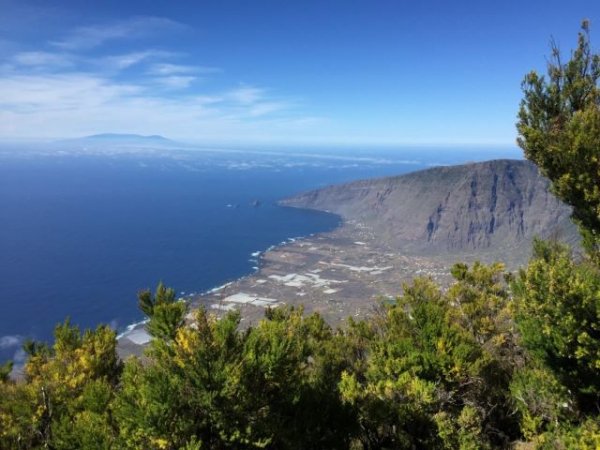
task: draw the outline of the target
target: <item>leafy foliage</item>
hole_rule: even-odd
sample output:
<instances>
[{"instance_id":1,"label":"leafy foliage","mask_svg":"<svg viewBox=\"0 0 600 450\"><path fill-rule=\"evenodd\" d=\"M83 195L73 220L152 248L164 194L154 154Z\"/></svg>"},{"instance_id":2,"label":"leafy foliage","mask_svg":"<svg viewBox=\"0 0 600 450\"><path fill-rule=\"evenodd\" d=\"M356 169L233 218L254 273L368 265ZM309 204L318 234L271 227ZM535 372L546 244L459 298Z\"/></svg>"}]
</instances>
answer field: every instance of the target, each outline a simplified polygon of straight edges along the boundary
<instances>
[{"instance_id":1,"label":"leafy foliage","mask_svg":"<svg viewBox=\"0 0 600 450\"><path fill-rule=\"evenodd\" d=\"M518 309L517 318L525 346L549 368L575 395L580 407L586 410L596 410L600 397L600 269L586 262L577 263L573 261L567 248L558 244L553 244L537 241L534 246L534 256L528 267L522 271L515 286Z\"/></svg>"},{"instance_id":2,"label":"leafy foliage","mask_svg":"<svg viewBox=\"0 0 600 450\"><path fill-rule=\"evenodd\" d=\"M13 369L13 361L9 361L0 366L0 383L8 381L9 377L10 374Z\"/></svg>"},{"instance_id":3,"label":"leafy foliage","mask_svg":"<svg viewBox=\"0 0 600 450\"><path fill-rule=\"evenodd\" d=\"M506 444L518 431L510 416L511 405L507 390L511 374L511 367L500 348L514 338L508 317L498 313L508 308L509 302L506 287L501 281L502 265L488 267L478 264L471 269L462 264L454 267L453 271L458 280L445 294L429 279L416 279L414 284L405 286L403 295L379 317L362 324L352 324L349 333L363 333L368 328L367 351L362 353L365 363L356 365L359 370L343 372L340 387L343 399L358 409L363 448L479 448Z\"/></svg>"},{"instance_id":4,"label":"leafy foliage","mask_svg":"<svg viewBox=\"0 0 600 450\"><path fill-rule=\"evenodd\" d=\"M519 135L518 143L523 148L526 157L536 163L542 171L552 182L554 190L558 196L573 207L573 216L580 226L587 247L593 257L600 261L600 88L598 84L600 77L600 55L593 53L590 43L588 22L584 21L579 35L578 46L567 62L563 62L557 46L552 44L552 57L548 64L547 78L535 72L528 74L523 83L524 96L519 113L518 131Z\"/></svg>"},{"instance_id":5,"label":"leafy foliage","mask_svg":"<svg viewBox=\"0 0 600 450\"><path fill-rule=\"evenodd\" d=\"M6 382L0 385L0 448L48 448L65 449L88 448L110 448L113 441L112 429L113 425L108 406L119 381L121 365L117 357L115 333L106 326L100 326L94 331L82 333L68 321L55 327L55 342L51 349L43 344L27 343L24 348L29 352L29 358L24 368L25 382Z\"/></svg>"},{"instance_id":6,"label":"leafy foliage","mask_svg":"<svg viewBox=\"0 0 600 450\"><path fill-rule=\"evenodd\" d=\"M556 243L535 241L532 261L521 271L514 285L516 310L515 319L522 336L522 344L526 353L526 365L517 371L511 383L511 390L520 416L522 433L539 448L598 448L600 437L598 412L600 408L600 86L600 56L591 50L588 21L584 21L575 50L568 61L563 62L557 46L553 44L547 79L533 72L526 77L523 86L524 95L519 114L519 143L528 158L535 162L550 180L557 195L573 207L573 217L579 225L589 258L583 261L574 260L568 248Z\"/></svg>"},{"instance_id":7,"label":"leafy foliage","mask_svg":"<svg viewBox=\"0 0 600 450\"><path fill-rule=\"evenodd\" d=\"M23 381L4 380L0 385L0 448L303 449L463 449L504 448L524 438L540 448L593 446L599 436L593 404L597 400L598 360L597 315L599 278L589 263L574 263L563 248L537 242L535 257L515 281L504 273L503 265L457 264L451 269L456 281L445 291L427 278L416 279L393 304L383 306L378 314L334 331L319 315L304 316L302 309L282 308L267 311L265 318L255 326L241 330L239 313L231 312L219 320L200 308L186 324L181 310L179 320L163 322L155 312L179 304L169 289L159 286L155 296L146 296L151 325L158 316L160 325L142 358L131 357L122 368L116 355L115 333L104 327L82 333L68 322L57 326L53 347L31 342L24 345L29 355Z\"/></svg>"},{"instance_id":8,"label":"leafy foliage","mask_svg":"<svg viewBox=\"0 0 600 450\"><path fill-rule=\"evenodd\" d=\"M134 359L126 365L123 382L124 386L115 403L124 445L129 448L151 447L176 448L198 441L208 448L337 448L348 440L339 430L340 426L346 426L348 413L334 394L337 378L324 357L328 351L327 340L332 337L332 330L317 315L303 318L301 311L288 310L275 313L256 327L243 332L238 330L239 313L231 313L219 320L202 310L197 310L191 326L178 328L174 341L169 346L156 339L148 350L149 362L144 365Z\"/></svg>"},{"instance_id":9,"label":"leafy foliage","mask_svg":"<svg viewBox=\"0 0 600 450\"><path fill-rule=\"evenodd\" d=\"M179 328L184 322L184 318L187 311L187 304L182 301L177 301L174 289L165 287L161 281L157 287L153 297L150 290L145 290L138 293L138 305L141 311L148 317L149 321L147 327L148 332L154 337L167 339L171 340L175 338L176 333Z\"/></svg>"}]
</instances>

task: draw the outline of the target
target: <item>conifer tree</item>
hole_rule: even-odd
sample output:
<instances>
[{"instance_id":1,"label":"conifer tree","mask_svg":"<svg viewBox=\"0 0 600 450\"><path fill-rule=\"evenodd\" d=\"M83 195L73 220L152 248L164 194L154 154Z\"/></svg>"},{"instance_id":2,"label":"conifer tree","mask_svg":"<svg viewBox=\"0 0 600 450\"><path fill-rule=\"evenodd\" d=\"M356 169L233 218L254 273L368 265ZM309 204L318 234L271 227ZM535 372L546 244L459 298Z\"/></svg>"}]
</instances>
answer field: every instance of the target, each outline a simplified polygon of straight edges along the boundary
<instances>
[{"instance_id":1,"label":"conifer tree","mask_svg":"<svg viewBox=\"0 0 600 450\"><path fill-rule=\"evenodd\" d=\"M522 86L524 95L520 108L517 126L519 134L518 143L524 151L526 157L537 164L544 175L548 177L557 196L573 207L573 217L582 232L586 248L593 259L600 263L600 55L593 52L590 41L589 22L584 20L578 39L578 45L568 61L564 61L558 46L553 42L546 77L533 71L526 76Z\"/></svg>"}]
</instances>

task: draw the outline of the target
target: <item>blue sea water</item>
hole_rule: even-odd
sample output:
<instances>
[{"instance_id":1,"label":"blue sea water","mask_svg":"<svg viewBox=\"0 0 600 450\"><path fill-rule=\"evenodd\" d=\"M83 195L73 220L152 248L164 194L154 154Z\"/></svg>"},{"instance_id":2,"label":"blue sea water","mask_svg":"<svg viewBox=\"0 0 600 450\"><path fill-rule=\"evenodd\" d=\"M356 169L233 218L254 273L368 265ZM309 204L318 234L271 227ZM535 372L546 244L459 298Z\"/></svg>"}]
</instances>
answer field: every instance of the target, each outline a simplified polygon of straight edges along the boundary
<instances>
[{"instance_id":1,"label":"blue sea water","mask_svg":"<svg viewBox=\"0 0 600 450\"><path fill-rule=\"evenodd\" d=\"M253 272L256 262L250 255L287 239L331 230L339 225L339 218L331 214L280 207L275 203L278 199L306 190L360 178L398 174L426 167L431 161L391 157L326 157L309 154L248 154L241 152L185 154L175 156L107 155L6 154L0 158L0 360L23 357L18 349L25 338L50 341L54 325L68 317L83 328L95 327L98 323L108 323L118 331L141 318L136 302L136 291L153 287L161 280L185 294L204 291ZM461 155L458 160L471 158Z\"/></svg>"}]
</instances>

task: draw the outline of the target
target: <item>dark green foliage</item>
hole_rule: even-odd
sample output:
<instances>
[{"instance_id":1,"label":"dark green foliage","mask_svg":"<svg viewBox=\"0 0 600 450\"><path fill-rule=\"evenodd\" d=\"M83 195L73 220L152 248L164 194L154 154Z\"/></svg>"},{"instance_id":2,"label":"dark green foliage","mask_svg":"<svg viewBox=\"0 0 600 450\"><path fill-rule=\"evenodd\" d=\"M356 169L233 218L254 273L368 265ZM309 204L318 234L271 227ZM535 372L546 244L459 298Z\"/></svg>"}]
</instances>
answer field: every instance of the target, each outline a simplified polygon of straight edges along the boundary
<instances>
[{"instance_id":1,"label":"dark green foliage","mask_svg":"<svg viewBox=\"0 0 600 450\"><path fill-rule=\"evenodd\" d=\"M512 374L511 355L504 348L514 348L514 337L507 309L510 303L502 277L502 265L486 267L477 263L471 270L465 265L457 265L452 269L458 281L444 294L431 280L419 279L404 288L404 295L398 298L396 304L386 307L381 316L360 324L352 324L348 332L351 341L355 341L354 333L361 336L367 349L358 356L365 361L355 365L356 369L343 372L340 386L343 398L357 409L362 432L359 437L363 448L481 448L505 445L519 435L518 427L512 415L508 387Z\"/></svg>"},{"instance_id":2,"label":"dark green foliage","mask_svg":"<svg viewBox=\"0 0 600 450\"><path fill-rule=\"evenodd\" d=\"M92 448L111 448L115 438L109 406L120 378L121 364L116 355L115 333L106 326L100 326L94 331L82 333L68 321L55 327L55 342L52 347L32 342L25 343L29 358L24 368L25 381L0 384L0 448L42 448L65 449Z\"/></svg>"},{"instance_id":3,"label":"dark green foliage","mask_svg":"<svg viewBox=\"0 0 600 450\"><path fill-rule=\"evenodd\" d=\"M548 64L547 78L534 72L527 75L523 83L524 96L519 113L518 131L519 135L518 143L523 148L526 157L536 163L542 171L552 182L553 188L558 197L573 206L573 216L582 231L585 243L591 255L598 261L600 257L600 90L598 83L600 76L600 55L594 54L591 48L588 29L589 25L586 20L579 35L578 45L568 61L564 62L556 45L552 44L552 57Z\"/></svg>"},{"instance_id":4,"label":"dark green foliage","mask_svg":"<svg viewBox=\"0 0 600 450\"><path fill-rule=\"evenodd\" d=\"M520 417L521 430L525 438L534 439L547 430L552 430L561 425L569 424L577 419L577 413L568 390L556 377L553 373L542 365L533 362L527 366L516 372L510 386L510 391L516 409Z\"/></svg>"},{"instance_id":5,"label":"dark green foliage","mask_svg":"<svg viewBox=\"0 0 600 450\"><path fill-rule=\"evenodd\" d=\"M9 361L0 366L0 383L8 381L11 372L13 368L13 361Z\"/></svg>"},{"instance_id":6,"label":"dark green foliage","mask_svg":"<svg viewBox=\"0 0 600 450\"><path fill-rule=\"evenodd\" d=\"M600 398L600 270L595 266L587 262L574 262L568 249L561 245L537 241L534 246L534 256L528 267L521 272L515 286L518 309L517 318L525 346L551 370L556 374L564 385L570 388L582 409L593 411L597 409Z\"/></svg>"},{"instance_id":7,"label":"dark green foliage","mask_svg":"<svg viewBox=\"0 0 600 450\"><path fill-rule=\"evenodd\" d=\"M173 304L176 300L175 291L174 289L165 287L161 281L157 286L154 297L149 289L138 292L138 305L140 309L147 317L152 317L154 314L155 307L165 304Z\"/></svg>"},{"instance_id":8,"label":"dark green foliage","mask_svg":"<svg viewBox=\"0 0 600 450\"><path fill-rule=\"evenodd\" d=\"M158 340L153 341L148 353L150 360L145 366L134 360L127 364L123 381L124 387L116 401L116 413L121 425L122 445L131 448L149 447L178 448L190 444L195 439L208 448L347 448L350 432L349 414L335 393L339 373L326 358L332 333L331 329L317 316L302 318L302 311L282 310L273 313L256 327L244 332L238 330L239 314L231 313L219 321L200 309L196 314L192 327L182 327L177 331L174 341L168 345Z\"/></svg>"},{"instance_id":9,"label":"dark green foliage","mask_svg":"<svg viewBox=\"0 0 600 450\"><path fill-rule=\"evenodd\" d=\"M174 322L168 333L155 333L143 359L130 358L122 371L115 352L115 333L104 327L82 334L67 321L56 328L56 343L51 347L29 342L25 381L0 383L0 448L47 448L278 449L464 449L505 448L523 438L540 447L596 443L598 436L594 406L597 399L598 343L595 319L600 284L597 271L587 263L574 264L564 248L536 242L535 258L514 282L504 274L502 265L456 265L451 269L456 281L445 291L426 278L404 286L404 294L373 317L357 322L351 320L343 330L334 330L317 315L304 316L302 309L284 308L269 310L258 325L241 331L239 313L231 313L218 320L202 309L195 312L191 323ZM181 304L160 285L155 298L148 296L152 322L160 308ZM515 316L522 334L522 342L515 329ZM513 283L514 297L507 282Z\"/></svg>"},{"instance_id":10,"label":"dark green foliage","mask_svg":"<svg viewBox=\"0 0 600 450\"><path fill-rule=\"evenodd\" d=\"M46 343L39 342L28 339L24 342L23 347L24 352L30 357L37 356L51 356L51 350Z\"/></svg>"},{"instance_id":11,"label":"dark green foliage","mask_svg":"<svg viewBox=\"0 0 600 450\"><path fill-rule=\"evenodd\" d=\"M596 419L589 419L578 425L574 426L560 426L554 431L545 436L538 443L538 448L542 450L567 449L580 450L586 449L593 450L600 448L600 420Z\"/></svg>"},{"instance_id":12,"label":"dark green foliage","mask_svg":"<svg viewBox=\"0 0 600 450\"><path fill-rule=\"evenodd\" d=\"M145 290L138 293L138 305L141 310L149 319L147 327L148 332L154 337L173 340L177 329L183 324L185 316L187 312L187 305L184 301L177 301L174 289L165 287L161 281L157 287L153 297L150 290Z\"/></svg>"},{"instance_id":13,"label":"dark green foliage","mask_svg":"<svg viewBox=\"0 0 600 450\"><path fill-rule=\"evenodd\" d=\"M600 86L600 56L591 50L588 21L584 21L575 50L568 61L564 62L556 45L552 44L552 57L549 62L547 79L532 71L525 79L523 86L524 96L519 114L519 143L528 158L535 162L550 180L557 195L573 207L573 217L579 226L589 258L584 261L575 261L567 248L559 244L535 241L533 259L514 282L516 318L527 355L527 365L516 373L510 387L520 416L523 434L541 448L598 448L600 441L598 426L600 403Z\"/></svg>"},{"instance_id":14,"label":"dark green foliage","mask_svg":"<svg viewBox=\"0 0 600 450\"><path fill-rule=\"evenodd\" d=\"M121 434L124 448L178 448L187 444L191 439L199 438L207 448L214 448L215 443L229 438L226 433L233 430L239 414L235 400L237 386L233 355L239 352L240 340L236 330L239 318L233 314L220 321L213 320L202 310L196 314L195 324L199 329L183 328L178 330L174 342L168 344L158 339L154 340L149 351L149 362L145 366L136 360L131 360L126 366L123 381L124 387L117 400L117 416L121 425Z\"/></svg>"}]
</instances>

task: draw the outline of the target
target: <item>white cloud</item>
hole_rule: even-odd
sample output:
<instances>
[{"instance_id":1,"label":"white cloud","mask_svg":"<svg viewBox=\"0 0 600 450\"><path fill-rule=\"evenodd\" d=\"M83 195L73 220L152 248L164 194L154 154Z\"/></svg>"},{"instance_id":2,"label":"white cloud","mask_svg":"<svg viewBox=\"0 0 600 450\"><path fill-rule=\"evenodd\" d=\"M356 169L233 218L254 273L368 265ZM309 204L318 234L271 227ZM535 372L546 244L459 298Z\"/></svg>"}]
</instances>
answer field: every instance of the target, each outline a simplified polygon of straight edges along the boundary
<instances>
[{"instance_id":1,"label":"white cloud","mask_svg":"<svg viewBox=\"0 0 600 450\"><path fill-rule=\"evenodd\" d=\"M174 76L159 77L155 79L157 83L169 89L183 89L187 88L192 84L196 77L192 76L180 76L172 75Z\"/></svg>"},{"instance_id":2,"label":"white cloud","mask_svg":"<svg viewBox=\"0 0 600 450\"><path fill-rule=\"evenodd\" d=\"M29 52L22 52L15 55L12 59L13 63L18 65L31 67L42 66L66 67L74 65L73 63L71 55L41 51L31 51Z\"/></svg>"},{"instance_id":3,"label":"white cloud","mask_svg":"<svg viewBox=\"0 0 600 450\"><path fill-rule=\"evenodd\" d=\"M283 111L291 106L285 103L275 102L271 102L267 101L260 103L256 104L251 107L248 112L250 116L254 117L258 117L268 115L279 111Z\"/></svg>"},{"instance_id":4,"label":"white cloud","mask_svg":"<svg viewBox=\"0 0 600 450\"><path fill-rule=\"evenodd\" d=\"M42 45L39 50L24 52L12 51L4 64L0 64L0 139L25 138L53 138L74 137L101 132L122 132L146 134L162 134L176 138L193 139L201 138L217 140L234 137L240 139L269 136L268 130L278 130L284 134L288 131L303 133L310 123L296 113L294 104L287 100L273 96L269 90L261 87L243 84L228 89L220 79L210 80L221 87L208 89L208 83L198 83L205 75L222 73L220 68L193 64L178 63L186 55L152 47L130 52L107 55L93 49L110 40L141 38L184 27L172 20L153 17L139 17L100 26L81 27L67 33L65 39L52 43L62 50L46 51ZM133 66L141 69L128 71Z\"/></svg>"},{"instance_id":5,"label":"white cloud","mask_svg":"<svg viewBox=\"0 0 600 450\"><path fill-rule=\"evenodd\" d=\"M227 98L237 103L244 105L249 105L255 103L263 98L264 94L264 90L259 88L249 86L245 86L230 91L226 94Z\"/></svg>"},{"instance_id":6,"label":"white cloud","mask_svg":"<svg viewBox=\"0 0 600 450\"><path fill-rule=\"evenodd\" d=\"M127 68L138 64L150 58L157 56L157 53L151 50L146 51L134 52L125 54L109 56L102 59L102 64L118 70L126 69Z\"/></svg>"},{"instance_id":7,"label":"white cloud","mask_svg":"<svg viewBox=\"0 0 600 450\"><path fill-rule=\"evenodd\" d=\"M224 101L224 97L220 95L199 95L195 96L192 96L191 99L201 104L207 105L216 104L220 103Z\"/></svg>"},{"instance_id":8,"label":"white cloud","mask_svg":"<svg viewBox=\"0 0 600 450\"><path fill-rule=\"evenodd\" d=\"M224 92L188 93L184 87L190 80L170 80L171 87L184 90L175 97L171 96L168 91L162 94L151 84L120 83L97 74L67 73L48 75L0 75L0 137L23 138L43 137L50 138L75 137L104 131L149 134L162 134L176 138L191 139L203 138L218 140L234 136L238 139L264 137L266 129L286 131L286 127L300 132L307 127L301 125L302 118L293 114L289 104L283 101L275 101L266 96L264 89L245 87L243 91L236 89ZM276 111L277 117L271 116Z\"/></svg>"},{"instance_id":9,"label":"white cloud","mask_svg":"<svg viewBox=\"0 0 600 450\"><path fill-rule=\"evenodd\" d=\"M182 89L189 88L193 82L200 79L197 75L202 74L220 73L220 69L216 68L199 66L185 65L166 63L158 63L152 65L149 69L147 73L155 76L154 81L158 84L169 89Z\"/></svg>"},{"instance_id":10,"label":"white cloud","mask_svg":"<svg viewBox=\"0 0 600 450\"><path fill-rule=\"evenodd\" d=\"M127 39L140 38L145 37L168 30L178 30L186 28L184 25L169 19L160 17L136 17L131 19L100 25L96 25L80 27L67 34L65 38L61 40L51 42L51 44L57 47L70 50L87 49L99 46L108 41L127 38Z\"/></svg>"},{"instance_id":11,"label":"white cloud","mask_svg":"<svg viewBox=\"0 0 600 450\"><path fill-rule=\"evenodd\" d=\"M98 77L75 73L73 74L9 76L0 77L0 109L17 114L18 117L46 115L50 117L60 111L69 111L75 115L91 108L95 108L110 102L126 98L141 91L140 86L113 83ZM60 129L66 125L54 124ZM29 130L29 134L34 132L35 128Z\"/></svg>"},{"instance_id":12,"label":"white cloud","mask_svg":"<svg viewBox=\"0 0 600 450\"><path fill-rule=\"evenodd\" d=\"M165 63L161 63L159 64L153 64L150 68L148 72L153 75L166 76L172 75L187 74L198 73L200 68L194 67L194 66Z\"/></svg>"}]
</instances>

